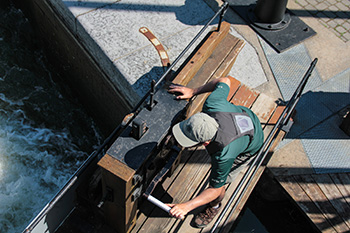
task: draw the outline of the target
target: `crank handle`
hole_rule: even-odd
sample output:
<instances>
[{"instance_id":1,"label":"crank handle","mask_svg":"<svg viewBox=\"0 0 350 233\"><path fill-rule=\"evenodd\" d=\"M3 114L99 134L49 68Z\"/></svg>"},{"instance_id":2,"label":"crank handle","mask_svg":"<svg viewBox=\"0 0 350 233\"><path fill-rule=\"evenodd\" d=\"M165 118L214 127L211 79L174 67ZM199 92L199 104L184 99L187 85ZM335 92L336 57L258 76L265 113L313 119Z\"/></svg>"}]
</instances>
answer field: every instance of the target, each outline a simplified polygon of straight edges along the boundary
<instances>
[{"instance_id":1,"label":"crank handle","mask_svg":"<svg viewBox=\"0 0 350 233\"><path fill-rule=\"evenodd\" d=\"M162 202L151 195L148 195L147 198L148 202L149 201L160 208L168 213L170 212L171 208L171 207L168 206ZM181 218L182 221L185 218Z\"/></svg>"}]
</instances>

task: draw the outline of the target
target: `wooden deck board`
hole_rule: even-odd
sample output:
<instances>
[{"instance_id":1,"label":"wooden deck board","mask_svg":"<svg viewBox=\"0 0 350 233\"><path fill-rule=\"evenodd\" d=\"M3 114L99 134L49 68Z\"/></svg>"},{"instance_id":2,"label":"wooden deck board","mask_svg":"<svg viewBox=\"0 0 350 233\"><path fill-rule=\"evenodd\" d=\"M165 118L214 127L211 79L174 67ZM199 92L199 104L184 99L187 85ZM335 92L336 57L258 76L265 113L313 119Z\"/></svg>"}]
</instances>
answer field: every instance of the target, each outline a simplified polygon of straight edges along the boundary
<instances>
[{"instance_id":1,"label":"wooden deck board","mask_svg":"<svg viewBox=\"0 0 350 233\"><path fill-rule=\"evenodd\" d=\"M335 173L333 174L310 174L287 176L278 176L277 179L279 182L297 204L321 232L350 232L350 204L349 200L350 196L350 173Z\"/></svg>"},{"instance_id":2,"label":"wooden deck board","mask_svg":"<svg viewBox=\"0 0 350 233\"><path fill-rule=\"evenodd\" d=\"M244 106L248 108L250 108L258 96L259 94L258 92L253 90L247 86L245 85L241 85L240 87L233 97L230 102L236 105Z\"/></svg>"},{"instance_id":3,"label":"wooden deck board","mask_svg":"<svg viewBox=\"0 0 350 233\"><path fill-rule=\"evenodd\" d=\"M234 78L230 76L227 77L230 79L231 86L230 84L230 90L229 94L227 98L227 101L230 101L231 100L233 96L239 88L241 84L241 82Z\"/></svg>"},{"instance_id":4,"label":"wooden deck board","mask_svg":"<svg viewBox=\"0 0 350 233\"><path fill-rule=\"evenodd\" d=\"M347 232L350 230L346 224L344 222L337 212L337 211L329 201L327 197L323 192L319 186L312 177L311 175L300 175L295 177L297 181L304 191L318 208L319 210L331 224L337 232Z\"/></svg>"},{"instance_id":5,"label":"wooden deck board","mask_svg":"<svg viewBox=\"0 0 350 233\"><path fill-rule=\"evenodd\" d=\"M243 41L230 35L228 35L217 48L203 66L197 73L192 80L188 83L187 87L195 88L220 77L225 77L230 70L237 56L237 52L241 50L244 45ZM191 116L202 109L203 103L210 93L206 93L194 97L189 106L187 113L187 117ZM240 82L233 78L235 85Z\"/></svg>"},{"instance_id":6,"label":"wooden deck board","mask_svg":"<svg viewBox=\"0 0 350 233\"><path fill-rule=\"evenodd\" d=\"M266 124L270 118L273 112L276 108L277 104L274 99L273 99L263 93L257 97L256 101L252 107L251 109L258 117L261 123L262 124Z\"/></svg>"},{"instance_id":7,"label":"wooden deck board","mask_svg":"<svg viewBox=\"0 0 350 233\"><path fill-rule=\"evenodd\" d=\"M168 182L165 184L170 184L168 188L164 188L165 192L173 198L172 203L178 203L193 198L197 190L201 187L198 186L203 183L203 176L205 177L208 172L210 168L210 160L209 156L206 156L206 150L196 150L191 156L179 173L174 177L168 178ZM148 218L146 223L147 227L142 228L142 232L168 232L177 220L174 218L170 218L167 213L157 208L155 208L152 212ZM162 198L159 199L165 202L169 201Z\"/></svg>"},{"instance_id":8,"label":"wooden deck board","mask_svg":"<svg viewBox=\"0 0 350 233\"><path fill-rule=\"evenodd\" d=\"M313 174L312 176L313 178L317 183L320 188L339 215L350 230L350 207L347 203L342 194L334 183L330 176L327 174Z\"/></svg>"},{"instance_id":9,"label":"wooden deck board","mask_svg":"<svg viewBox=\"0 0 350 233\"><path fill-rule=\"evenodd\" d=\"M320 231L325 232L336 232L334 228L332 226L324 216L319 210L315 204L305 192L295 179L291 176L281 176L276 178L283 187L296 202L298 205L302 210L316 226Z\"/></svg>"},{"instance_id":10,"label":"wooden deck board","mask_svg":"<svg viewBox=\"0 0 350 233\"><path fill-rule=\"evenodd\" d=\"M181 153L181 160L179 165L175 171L171 178L166 178L160 187L160 185L158 185L152 194L157 198L163 198L162 200L168 203L172 201L171 199L167 200L164 196L164 192L169 188L172 183L173 179L177 177L187 163L187 162L192 156L195 150L191 148L190 149L184 150ZM140 212L135 226L131 232L139 232L145 222L147 221L148 217L152 217L152 213L156 207L152 204L146 201L144 201L140 206Z\"/></svg>"},{"instance_id":11,"label":"wooden deck board","mask_svg":"<svg viewBox=\"0 0 350 233\"><path fill-rule=\"evenodd\" d=\"M329 174L333 181L334 182L344 198L344 199L349 206L350 206L350 174L345 173L342 173L338 174Z\"/></svg>"},{"instance_id":12,"label":"wooden deck board","mask_svg":"<svg viewBox=\"0 0 350 233\"><path fill-rule=\"evenodd\" d=\"M273 124L272 125L276 124L280 116L283 112L285 108L285 106L277 106L277 108L276 108L274 113L269 121L269 124Z\"/></svg>"},{"instance_id":13,"label":"wooden deck board","mask_svg":"<svg viewBox=\"0 0 350 233\"><path fill-rule=\"evenodd\" d=\"M186 65L180 72L173 81L175 83L183 85L187 85L187 84L194 76L197 72L202 66L204 62L208 59L211 54L219 44L226 36L228 33L230 28L230 24L226 22L223 22L220 31L212 31L208 39L207 38L201 47L198 52L197 51Z\"/></svg>"},{"instance_id":14,"label":"wooden deck board","mask_svg":"<svg viewBox=\"0 0 350 233\"><path fill-rule=\"evenodd\" d=\"M350 232L350 177L350 173L336 173L332 174L306 174L286 176L277 176L276 178L290 196L321 232Z\"/></svg>"}]
</instances>

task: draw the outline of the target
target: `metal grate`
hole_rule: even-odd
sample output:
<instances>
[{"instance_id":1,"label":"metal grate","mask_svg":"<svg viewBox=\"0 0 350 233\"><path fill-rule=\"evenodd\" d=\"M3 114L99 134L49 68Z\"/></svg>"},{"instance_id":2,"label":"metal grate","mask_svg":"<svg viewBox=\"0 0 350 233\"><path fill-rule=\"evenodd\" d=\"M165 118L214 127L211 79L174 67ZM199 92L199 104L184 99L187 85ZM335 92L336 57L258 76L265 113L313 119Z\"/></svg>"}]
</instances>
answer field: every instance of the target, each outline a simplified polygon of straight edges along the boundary
<instances>
[{"instance_id":1,"label":"metal grate","mask_svg":"<svg viewBox=\"0 0 350 233\"><path fill-rule=\"evenodd\" d=\"M268 61L277 83L284 100L289 100L297 86L307 69L312 60L308 54L307 50L303 44L300 44L282 53L278 53L272 48L262 39L259 37L262 47L266 55ZM305 88L304 93L320 85L322 81L317 71L317 66L311 76Z\"/></svg>"},{"instance_id":2,"label":"metal grate","mask_svg":"<svg viewBox=\"0 0 350 233\"><path fill-rule=\"evenodd\" d=\"M325 173L346 172L350 172L350 137L345 134L339 127L340 121L340 117L336 115L326 121L318 125L301 136L301 141L304 147L313 168L316 173Z\"/></svg>"}]
</instances>

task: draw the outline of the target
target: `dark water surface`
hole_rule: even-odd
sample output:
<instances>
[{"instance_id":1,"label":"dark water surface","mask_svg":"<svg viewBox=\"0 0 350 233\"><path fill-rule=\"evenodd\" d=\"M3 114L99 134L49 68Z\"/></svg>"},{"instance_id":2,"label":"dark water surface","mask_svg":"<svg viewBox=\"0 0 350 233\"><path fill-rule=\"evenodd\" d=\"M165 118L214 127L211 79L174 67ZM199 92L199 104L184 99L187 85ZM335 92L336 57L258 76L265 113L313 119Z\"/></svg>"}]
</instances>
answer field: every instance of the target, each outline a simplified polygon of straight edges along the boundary
<instances>
[{"instance_id":1,"label":"dark water surface","mask_svg":"<svg viewBox=\"0 0 350 233\"><path fill-rule=\"evenodd\" d=\"M44 53L37 39L29 22L25 17L22 12L6 1L1 0L0 7L0 229L0 233L15 232L21 232L30 221L65 183L79 166L100 142L101 138L97 128L92 120L46 61Z\"/></svg>"}]
</instances>

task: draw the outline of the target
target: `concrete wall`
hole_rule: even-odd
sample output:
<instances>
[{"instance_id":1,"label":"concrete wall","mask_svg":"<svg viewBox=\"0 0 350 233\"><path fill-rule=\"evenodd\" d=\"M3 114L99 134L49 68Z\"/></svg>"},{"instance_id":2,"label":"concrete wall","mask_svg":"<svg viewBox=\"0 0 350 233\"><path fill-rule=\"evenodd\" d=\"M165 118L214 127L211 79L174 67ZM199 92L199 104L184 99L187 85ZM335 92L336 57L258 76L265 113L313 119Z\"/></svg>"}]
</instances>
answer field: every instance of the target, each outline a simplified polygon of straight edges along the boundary
<instances>
[{"instance_id":1,"label":"concrete wall","mask_svg":"<svg viewBox=\"0 0 350 233\"><path fill-rule=\"evenodd\" d=\"M95 119L97 123L106 135L110 133L120 122L135 104L139 98L130 85L122 76L107 56L105 55L88 35L84 35L84 30L77 34L77 26L74 18L62 3L61 1L51 0L13 0L21 8L34 24L35 29L43 40L45 49L49 51L47 54L50 61L58 70L62 75L67 83L73 90Z\"/></svg>"}]
</instances>

